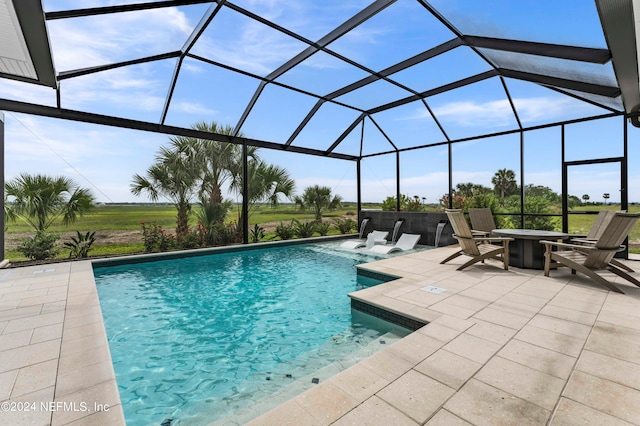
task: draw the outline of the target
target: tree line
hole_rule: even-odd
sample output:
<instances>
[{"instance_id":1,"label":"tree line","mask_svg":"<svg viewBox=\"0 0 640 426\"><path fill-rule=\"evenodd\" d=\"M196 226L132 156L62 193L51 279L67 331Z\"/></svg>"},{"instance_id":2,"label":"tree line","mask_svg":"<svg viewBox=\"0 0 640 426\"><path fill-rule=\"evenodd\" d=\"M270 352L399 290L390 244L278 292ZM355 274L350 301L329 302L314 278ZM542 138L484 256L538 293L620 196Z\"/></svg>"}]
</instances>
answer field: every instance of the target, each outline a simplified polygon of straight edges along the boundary
<instances>
[{"instance_id":1,"label":"tree line","mask_svg":"<svg viewBox=\"0 0 640 426\"><path fill-rule=\"evenodd\" d=\"M455 208L460 208L465 210L469 208L489 208L495 213L519 213L522 201L520 197L521 187L517 184L515 171L507 169L500 169L494 175L491 180L493 188L469 182L457 184L452 193L451 205ZM562 196L550 188L542 185L526 184L524 188L524 198L526 202L526 214L557 214L561 213ZM557 227L554 218L546 216L526 216L524 225L519 223L520 219L516 216L503 216L497 218L500 227L509 228L519 228L523 227L532 229L553 230ZM582 203L577 196L568 195L568 207L573 208L578 206ZM439 201L442 207L449 207L449 194L444 194Z\"/></svg>"}]
</instances>

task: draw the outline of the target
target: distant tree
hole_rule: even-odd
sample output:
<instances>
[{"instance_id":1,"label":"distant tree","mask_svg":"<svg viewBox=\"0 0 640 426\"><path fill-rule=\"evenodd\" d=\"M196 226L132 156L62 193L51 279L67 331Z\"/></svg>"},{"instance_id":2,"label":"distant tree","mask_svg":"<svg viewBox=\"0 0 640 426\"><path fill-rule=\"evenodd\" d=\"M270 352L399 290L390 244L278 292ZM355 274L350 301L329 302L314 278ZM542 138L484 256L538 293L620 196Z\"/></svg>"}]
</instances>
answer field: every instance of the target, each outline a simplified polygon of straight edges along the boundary
<instances>
[{"instance_id":1,"label":"distant tree","mask_svg":"<svg viewBox=\"0 0 640 426\"><path fill-rule=\"evenodd\" d=\"M610 198L610 194L609 193L605 193L604 192L603 197L605 200L605 205L606 205L609 198Z\"/></svg>"},{"instance_id":2,"label":"distant tree","mask_svg":"<svg viewBox=\"0 0 640 426\"><path fill-rule=\"evenodd\" d=\"M571 208L575 208L575 207L580 205L581 203L581 202L580 198L574 195L569 195L568 198L568 207Z\"/></svg>"},{"instance_id":3,"label":"distant tree","mask_svg":"<svg viewBox=\"0 0 640 426\"><path fill-rule=\"evenodd\" d=\"M481 185L477 185L477 187L487 189L488 191L479 190L474 193L475 195L464 196L459 194L457 190L452 191L453 198L452 199L452 207L466 210L469 208L489 208L494 212L496 211L499 205L499 201L489 188L483 187ZM448 209L449 199L448 194L444 194L439 201L441 206Z\"/></svg>"},{"instance_id":4,"label":"distant tree","mask_svg":"<svg viewBox=\"0 0 640 426\"><path fill-rule=\"evenodd\" d=\"M505 196L511 195L517 191L517 184L515 178L515 172L511 170L505 169L499 169L495 174L491 181L494 186L494 190L499 196L501 203L504 201Z\"/></svg>"},{"instance_id":5,"label":"distant tree","mask_svg":"<svg viewBox=\"0 0 640 426\"><path fill-rule=\"evenodd\" d=\"M582 200L583 200L585 204L589 201L590 197L588 194L584 194L583 196L582 194Z\"/></svg>"},{"instance_id":6,"label":"distant tree","mask_svg":"<svg viewBox=\"0 0 640 426\"><path fill-rule=\"evenodd\" d=\"M62 223L66 225L75 222L77 218L88 212L94 205L95 199L89 190L78 186L73 180L63 176L53 177L38 174L34 175L24 173L5 184L5 199L10 200L9 204L5 203L6 218L13 221L19 218L23 220L37 232L44 232L57 219L62 217Z\"/></svg>"},{"instance_id":7,"label":"distant tree","mask_svg":"<svg viewBox=\"0 0 640 426\"><path fill-rule=\"evenodd\" d=\"M467 183L457 183L455 191L457 195L464 197L471 197L475 195L491 193L491 189L482 185L469 182Z\"/></svg>"},{"instance_id":8,"label":"distant tree","mask_svg":"<svg viewBox=\"0 0 640 426\"><path fill-rule=\"evenodd\" d=\"M548 216L526 216L524 228L529 229L546 230L553 231L555 228L552 218ZM531 214L540 213L549 213L550 202L545 196L535 196L526 199L526 211Z\"/></svg>"},{"instance_id":9,"label":"distant tree","mask_svg":"<svg viewBox=\"0 0 640 426\"><path fill-rule=\"evenodd\" d=\"M398 199L394 196L388 196L382 201L381 207L383 211L397 211L397 204ZM400 194L400 210L404 210L409 201L409 197L404 194Z\"/></svg>"},{"instance_id":10,"label":"distant tree","mask_svg":"<svg viewBox=\"0 0 640 426\"><path fill-rule=\"evenodd\" d=\"M417 195L410 197L404 194L400 194L400 211L423 211L425 207L426 197L421 197ZM394 196L388 196L382 203L381 208L385 211L397 211L397 198Z\"/></svg>"},{"instance_id":11,"label":"distant tree","mask_svg":"<svg viewBox=\"0 0 640 426\"><path fill-rule=\"evenodd\" d=\"M295 203L303 210L313 210L315 215L315 220L319 222L322 220L322 214L327 210L334 210L341 206L342 198L338 195L332 196L330 187L315 185L306 188L301 196L296 196L294 199Z\"/></svg>"},{"instance_id":12,"label":"distant tree","mask_svg":"<svg viewBox=\"0 0 640 426\"><path fill-rule=\"evenodd\" d=\"M552 204L559 204L561 201L561 196L548 187L540 185L534 185L530 184L525 186L525 198L534 197L541 197L545 198Z\"/></svg>"},{"instance_id":13,"label":"distant tree","mask_svg":"<svg viewBox=\"0 0 640 426\"><path fill-rule=\"evenodd\" d=\"M499 201L493 193L489 192L490 193L480 193L471 197L465 198L464 209L473 208L489 208L495 213L499 206Z\"/></svg>"}]
</instances>

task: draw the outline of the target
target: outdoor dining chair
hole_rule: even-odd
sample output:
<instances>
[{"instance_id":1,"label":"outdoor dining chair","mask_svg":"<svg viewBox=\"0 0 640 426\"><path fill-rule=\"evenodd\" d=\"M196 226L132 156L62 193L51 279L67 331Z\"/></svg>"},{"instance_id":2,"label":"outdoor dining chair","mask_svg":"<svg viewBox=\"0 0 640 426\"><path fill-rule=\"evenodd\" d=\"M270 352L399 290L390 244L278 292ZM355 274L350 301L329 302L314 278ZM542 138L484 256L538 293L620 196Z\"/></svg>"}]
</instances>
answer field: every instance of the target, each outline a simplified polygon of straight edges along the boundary
<instances>
[{"instance_id":1,"label":"outdoor dining chair","mask_svg":"<svg viewBox=\"0 0 640 426\"><path fill-rule=\"evenodd\" d=\"M576 244L592 246L600 238L609 222L616 212L613 210L600 210L595 220L588 233L585 237L572 238L569 242ZM633 269L621 262L613 258L610 263L629 272L634 272Z\"/></svg>"},{"instance_id":2,"label":"outdoor dining chair","mask_svg":"<svg viewBox=\"0 0 640 426\"><path fill-rule=\"evenodd\" d=\"M505 270L508 270L509 248L509 242L514 239L506 237L496 237L474 236L464 216L463 210L455 209L446 209L445 211L452 226L454 232L453 237L458 240L461 249L439 263L443 264L459 256L464 255L471 257L471 259L456 269L461 270L471 265L489 258L494 258L502 261ZM501 242L501 245L490 244L494 242Z\"/></svg>"},{"instance_id":3,"label":"outdoor dining chair","mask_svg":"<svg viewBox=\"0 0 640 426\"><path fill-rule=\"evenodd\" d=\"M481 235L490 236L493 230L497 228L492 212L490 208L469 208L468 212L471 223L471 230L474 235Z\"/></svg>"},{"instance_id":4,"label":"outdoor dining chair","mask_svg":"<svg viewBox=\"0 0 640 426\"><path fill-rule=\"evenodd\" d=\"M581 272L600 284L615 292L624 293L620 289L597 272L603 270L608 270L639 287L640 282L622 269L611 263L616 252L622 251L625 247L621 245L634 225L640 217L640 213L631 213L615 212L597 240L591 245L564 243L544 240L539 242L545 245L545 260L544 273L547 277L552 267L566 266L572 269L572 273ZM559 250L553 252L554 247Z\"/></svg>"}]
</instances>

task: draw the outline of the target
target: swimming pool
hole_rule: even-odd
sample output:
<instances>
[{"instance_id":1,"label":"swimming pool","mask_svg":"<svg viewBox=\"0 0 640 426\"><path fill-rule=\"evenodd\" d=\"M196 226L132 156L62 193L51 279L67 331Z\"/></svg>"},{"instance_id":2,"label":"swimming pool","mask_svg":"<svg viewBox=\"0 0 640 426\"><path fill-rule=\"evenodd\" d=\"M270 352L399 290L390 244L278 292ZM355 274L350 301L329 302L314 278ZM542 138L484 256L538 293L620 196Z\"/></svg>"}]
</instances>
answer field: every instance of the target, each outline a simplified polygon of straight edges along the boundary
<instances>
[{"instance_id":1,"label":"swimming pool","mask_svg":"<svg viewBox=\"0 0 640 426\"><path fill-rule=\"evenodd\" d=\"M269 409L263 398L289 387L312 386L318 370L344 368L358 361L349 355L355 352L365 354L407 334L407 330L352 310L347 293L366 286L377 285L380 281L356 275L355 265L375 259L359 253L338 251L330 244L305 244L101 268L94 271L121 399L128 425L171 424L206 424L243 410L260 414L258 407Z\"/></svg>"}]
</instances>

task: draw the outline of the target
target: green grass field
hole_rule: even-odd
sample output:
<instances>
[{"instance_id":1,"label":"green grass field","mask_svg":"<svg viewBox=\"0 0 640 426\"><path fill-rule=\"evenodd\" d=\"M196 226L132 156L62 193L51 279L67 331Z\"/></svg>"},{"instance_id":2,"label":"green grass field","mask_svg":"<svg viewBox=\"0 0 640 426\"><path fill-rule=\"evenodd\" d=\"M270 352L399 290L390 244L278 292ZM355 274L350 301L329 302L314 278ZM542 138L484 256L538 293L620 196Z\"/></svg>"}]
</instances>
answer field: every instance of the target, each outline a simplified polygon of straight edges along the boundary
<instances>
[{"instance_id":1,"label":"green grass field","mask_svg":"<svg viewBox=\"0 0 640 426\"><path fill-rule=\"evenodd\" d=\"M78 219L74 224L67 226L62 225L61 220L57 220L48 230L60 234L78 231L83 233L87 231L96 231L97 242L92 246L91 256L138 253L144 251L141 236L134 231L141 231L141 222L150 223L154 222L166 229L175 229L176 213L175 209L172 205L164 204L124 204L120 205L98 205L89 213ZM258 207L250 216L249 223L252 228L254 224L277 224L281 222L288 224L294 219L302 221L314 219L314 214L307 212L303 212L292 205L284 205L277 208L265 207ZM7 224L6 240L18 235L26 237L33 232L27 223L20 221ZM357 210L355 204L346 203L341 209L330 212L324 216L328 220L339 217L350 216L356 221ZM131 231L134 241L111 243L104 242L115 231ZM5 257L15 262L27 260L21 253L14 249L6 249ZM230 214L229 220L237 219L238 211L235 207ZM57 257L61 259L68 257L68 250L63 249ZM195 226L196 221L192 214L190 225ZM267 240L275 235L268 233Z\"/></svg>"},{"instance_id":2,"label":"green grass field","mask_svg":"<svg viewBox=\"0 0 640 426\"><path fill-rule=\"evenodd\" d=\"M141 228L140 222L155 222L168 230L175 227L175 210L172 205L162 204L123 204L121 205L99 205L90 213L82 217L75 223L69 226L63 226L61 221L56 221L49 230L58 233L81 231L96 231L97 240L90 253L93 256L138 253L144 250L141 236L137 233ZM302 212L291 205L283 205L277 208L260 207L250 216L249 223L251 227L255 224L289 223L292 219L303 220L313 219L313 214L306 212ZM586 234L595 219L595 215L585 214L569 215L570 233ZM6 235L7 241L16 235L27 236L32 232L27 224L22 222L9 223ZM355 203L345 204L341 209L329 213L324 217L328 219L347 216L356 220L357 211ZM630 232L631 252L640 253L640 223ZM129 240L105 242L114 231L131 231ZM620 205L595 205L580 207L578 211L591 211L596 212L601 209L619 210ZM13 261L22 261L27 259L13 248L5 251L5 257ZM58 258L68 258L68 250L62 250ZM640 206L631 206L630 211L635 212L640 211ZM230 217L237 218L237 210L233 210ZM363 208L378 208L378 205L367 205ZM560 219L556 219L559 231ZM196 225L195 221L192 217L192 225ZM274 237L272 232L267 238Z\"/></svg>"}]
</instances>

